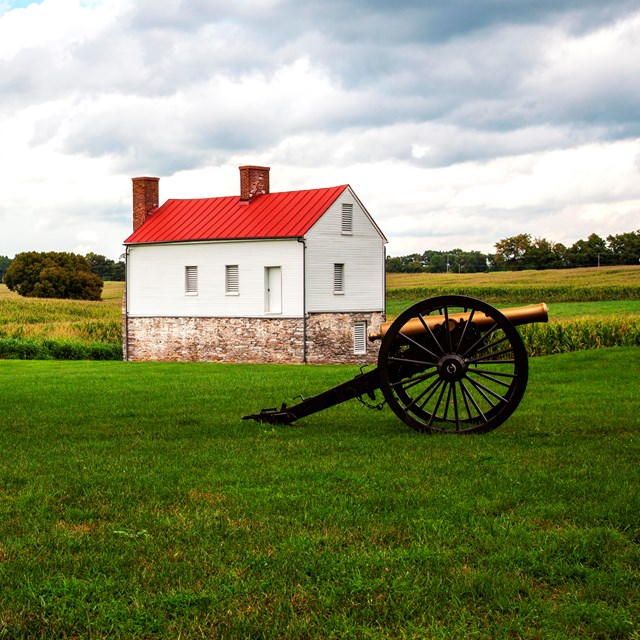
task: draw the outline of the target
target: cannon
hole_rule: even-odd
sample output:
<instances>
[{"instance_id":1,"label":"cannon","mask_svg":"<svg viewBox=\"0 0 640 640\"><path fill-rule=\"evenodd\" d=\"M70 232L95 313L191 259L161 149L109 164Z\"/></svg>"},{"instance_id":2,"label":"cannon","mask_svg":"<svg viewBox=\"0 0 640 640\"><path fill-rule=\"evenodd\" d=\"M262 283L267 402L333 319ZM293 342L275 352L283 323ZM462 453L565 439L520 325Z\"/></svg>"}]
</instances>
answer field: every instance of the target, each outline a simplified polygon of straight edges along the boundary
<instances>
[{"instance_id":1,"label":"cannon","mask_svg":"<svg viewBox=\"0 0 640 640\"><path fill-rule=\"evenodd\" d=\"M278 408L270 408L242 418L272 424L291 424L305 417L356 397L371 406L376 400L376 391L381 391L384 400L375 407L380 408L386 403L399 418L414 430L425 433L477 434L492 431L512 415L524 395L528 378L528 360L526 350L516 325L548 321L548 308L544 303L500 310L476 298L457 295L444 295L417 302L391 322L384 322L377 333L369 336L369 340L381 340L376 367L326 391L290 406L284 403Z\"/></svg>"}]
</instances>

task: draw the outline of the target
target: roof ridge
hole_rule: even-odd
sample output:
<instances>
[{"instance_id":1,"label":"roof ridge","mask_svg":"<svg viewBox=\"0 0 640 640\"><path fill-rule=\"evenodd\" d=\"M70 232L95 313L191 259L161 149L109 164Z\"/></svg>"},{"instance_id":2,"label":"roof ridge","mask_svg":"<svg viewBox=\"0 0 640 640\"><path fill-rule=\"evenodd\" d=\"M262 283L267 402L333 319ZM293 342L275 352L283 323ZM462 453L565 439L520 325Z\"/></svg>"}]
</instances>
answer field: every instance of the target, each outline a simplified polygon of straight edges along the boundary
<instances>
[{"instance_id":1,"label":"roof ridge","mask_svg":"<svg viewBox=\"0 0 640 640\"><path fill-rule=\"evenodd\" d=\"M270 192L266 194L261 194L257 197L280 195L302 193L316 191L331 191L337 189L343 189L349 187L349 184L342 184L329 187L325 187L293 190ZM234 195L218 196L209 196L190 198L168 198L165 202L175 201L178 202L185 201L208 200L236 198L240 197L239 193ZM256 197L253 201L257 200Z\"/></svg>"}]
</instances>

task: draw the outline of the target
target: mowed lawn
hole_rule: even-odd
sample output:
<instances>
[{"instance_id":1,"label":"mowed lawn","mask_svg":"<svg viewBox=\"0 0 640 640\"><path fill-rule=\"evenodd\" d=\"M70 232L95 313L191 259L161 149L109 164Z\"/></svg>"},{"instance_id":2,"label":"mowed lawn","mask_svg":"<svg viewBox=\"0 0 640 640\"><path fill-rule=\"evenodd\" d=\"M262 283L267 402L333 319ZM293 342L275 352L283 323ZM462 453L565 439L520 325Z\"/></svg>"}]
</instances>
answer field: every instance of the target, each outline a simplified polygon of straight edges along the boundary
<instances>
[{"instance_id":1,"label":"mowed lawn","mask_svg":"<svg viewBox=\"0 0 640 640\"><path fill-rule=\"evenodd\" d=\"M639 350L615 348L531 359L528 393L512 418L495 432L477 437L427 436L412 432L387 409L374 412L353 401L306 419L304 425L274 427L241 421L241 415L324 390L358 372L349 367L183 364L130 364L118 362L0 361L0 638L539 638L640 638L640 414L638 410Z\"/></svg>"}]
</instances>

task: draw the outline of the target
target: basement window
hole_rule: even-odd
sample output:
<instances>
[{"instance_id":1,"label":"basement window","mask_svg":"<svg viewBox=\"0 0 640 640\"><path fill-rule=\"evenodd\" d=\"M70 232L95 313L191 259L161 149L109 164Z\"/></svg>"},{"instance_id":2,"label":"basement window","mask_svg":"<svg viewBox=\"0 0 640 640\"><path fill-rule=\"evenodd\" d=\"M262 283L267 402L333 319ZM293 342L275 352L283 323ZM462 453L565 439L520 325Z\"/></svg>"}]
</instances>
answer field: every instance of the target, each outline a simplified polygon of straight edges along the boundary
<instances>
[{"instance_id":1,"label":"basement window","mask_svg":"<svg viewBox=\"0 0 640 640\"><path fill-rule=\"evenodd\" d=\"M225 270L225 291L226 295L239 295L239 265L226 265Z\"/></svg>"},{"instance_id":2,"label":"basement window","mask_svg":"<svg viewBox=\"0 0 640 640\"><path fill-rule=\"evenodd\" d=\"M353 328L354 350L354 354L359 355L366 354L366 328L367 324L366 321L355 321Z\"/></svg>"},{"instance_id":3,"label":"basement window","mask_svg":"<svg viewBox=\"0 0 640 640\"><path fill-rule=\"evenodd\" d=\"M198 266L185 266L185 295L198 295Z\"/></svg>"},{"instance_id":4,"label":"basement window","mask_svg":"<svg viewBox=\"0 0 640 640\"><path fill-rule=\"evenodd\" d=\"M341 231L343 235L352 235L353 219L353 204L349 203L343 203L342 206Z\"/></svg>"},{"instance_id":5,"label":"basement window","mask_svg":"<svg viewBox=\"0 0 640 640\"><path fill-rule=\"evenodd\" d=\"M334 294L340 295L344 294L344 263L334 263Z\"/></svg>"}]
</instances>

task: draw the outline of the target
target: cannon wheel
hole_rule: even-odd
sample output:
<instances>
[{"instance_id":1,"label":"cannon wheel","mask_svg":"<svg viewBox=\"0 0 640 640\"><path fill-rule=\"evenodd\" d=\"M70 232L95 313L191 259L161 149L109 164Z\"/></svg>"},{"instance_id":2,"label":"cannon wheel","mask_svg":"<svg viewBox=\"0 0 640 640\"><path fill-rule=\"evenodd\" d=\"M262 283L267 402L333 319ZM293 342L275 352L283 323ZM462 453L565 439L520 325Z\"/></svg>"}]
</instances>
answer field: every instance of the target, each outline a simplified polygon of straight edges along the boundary
<instances>
[{"instance_id":1,"label":"cannon wheel","mask_svg":"<svg viewBox=\"0 0 640 640\"><path fill-rule=\"evenodd\" d=\"M523 396L527 384L528 370L527 353L520 335L512 323L498 310L486 303L467 296L452 295L436 297L419 302L401 314L390 326L381 344L378 360L380 387L387 402L396 415L412 428L420 432L468 434L489 432L499 426L514 412ZM422 325L420 333L409 333L405 325L411 318L417 318ZM464 312L467 321L456 321L449 316ZM429 316L444 316L438 321L429 321Z\"/></svg>"}]
</instances>

